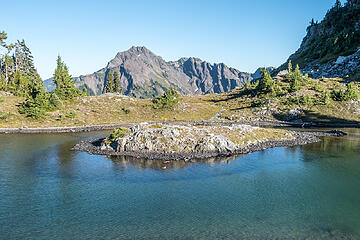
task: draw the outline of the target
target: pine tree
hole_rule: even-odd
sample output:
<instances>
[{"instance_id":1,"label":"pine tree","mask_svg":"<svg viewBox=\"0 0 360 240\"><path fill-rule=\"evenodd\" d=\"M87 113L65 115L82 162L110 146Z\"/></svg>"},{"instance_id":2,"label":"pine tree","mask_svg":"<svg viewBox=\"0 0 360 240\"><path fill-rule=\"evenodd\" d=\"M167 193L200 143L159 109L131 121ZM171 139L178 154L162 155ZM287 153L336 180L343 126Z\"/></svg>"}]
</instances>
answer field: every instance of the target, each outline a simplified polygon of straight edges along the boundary
<instances>
[{"instance_id":1,"label":"pine tree","mask_svg":"<svg viewBox=\"0 0 360 240\"><path fill-rule=\"evenodd\" d=\"M114 73L114 92L118 92L118 94L121 90L119 75L119 74L116 70Z\"/></svg>"},{"instance_id":2,"label":"pine tree","mask_svg":"<svg viewBox=\"0 0 360 240\"><path fill-rule=\"evenodd\" d=\"M37 74L36 78L32 83L30 87L30 91L28 96L24 102L20 105L19 110L20 113L32 118L37 119L42 118L51 107L50 103L49 102L49 97L45 90L45 88L39 75Z\"/></svg>"},{"instance_id":3,"label":"pine tree","mask_svg":"<svg viewBox=\"0 0 360 240\"><path fill-rule=\"evenodd\" d=\"M71 99L78 96L81 96L82 94L75 86L71 76L68 71L68 68L63 61L62 61L60 56L58 56L57 61L57 67L53 76L54 83L56 84L55 92L60 99Z\"/></svg>"},{"instance_id":4,"label":"pine tree","mask_svg":"<svg viewBox=\"0 0 360 240\"><path fill-rule=\"evenodd\" d=\"M265 93L274 93L275 90L274 85L275 84L270 74L267 70L266 68L265 68L261 70L262 74L262 76L259 81L257 88L258 92Z\"/></svg>"},{"instance_id":5,"label":"pine tree","mask_svg":"<svg viewBox=\"0 0 360 240\"><path fill-rule=\"evenodd\" d=\"M110 70L107 74L106 85L106 91L107 93L111 93L114 92L114 82L113 75L111 71Z\"/></svg>"},{"instance_id":6,"label":"pine tree","mask_svg":"<svg viewBox=\"0 0 360 240\"><path fill-rule=\"evenodd\" d=\"M292 92L294 92L300 90L300 84L303 80L304 78L300 70L299 65L297 65L294 71L289 73L287 76L287 80L288 79L290 83L290 87L289 91Z\"/></svg>"}]
</instances>

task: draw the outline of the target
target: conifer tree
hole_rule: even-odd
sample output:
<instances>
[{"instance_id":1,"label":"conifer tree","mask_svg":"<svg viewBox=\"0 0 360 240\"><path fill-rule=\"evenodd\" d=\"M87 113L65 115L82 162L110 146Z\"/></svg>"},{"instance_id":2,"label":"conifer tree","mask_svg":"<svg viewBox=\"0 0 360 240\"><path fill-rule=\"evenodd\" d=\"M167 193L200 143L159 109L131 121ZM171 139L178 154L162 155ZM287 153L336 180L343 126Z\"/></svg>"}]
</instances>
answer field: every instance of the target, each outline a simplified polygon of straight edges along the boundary
<instances>
[{"instance_id":1,"label":"conifer tree","mask_svg":"<svg viewBox=\"0 0 360 240\"><path fill-rule=\"evenodd\" d=\"M270 74L267 70L266 68L265 68L261 70L262 74L262 76L259 81L258 85L257 90L262 93L268 93L273 92L275 91L274 86L274 82Z\"/></svg>"},{"instance_id":2,"label":"conifer tree","mask_svg":"<svg viewBox=\"0 0 360 240\"><path fill-rule=\"evenodd\" d=\"M116 70L114 73L114 91L116 92L120 92L121 90L119 75L119 74Z\"/></svg>"},{"instance_id":3,"label":"conifer tree","mask_svg":"<svg viewBox=\"0 0 360 240\"><path fill-rule=\"evenodd\" d=\"M57 61L57 67L53 76L53 79L56 86L55 91L54 91L60 99L71 99L78 96L81 96L82 94L75 86L71 76L68 71L68 68L63 61L62 61L60 56L58 56Z\"/></svg>"},{"instance_id":4,"label":"conifer tree","mask_svg":"<svg viewBox=\"0 0 360 240\"><path fill-rule=\"evenodd\" d=\"M114 82L113 75L111 71L110 70L107 74L106 87L106 92L108 93L110 93L114 92L114 84L113 84Z\"/></svg>"},{"instance_id":5,"label":"conifer tree","mask_svg":"<svg viewBox=\"0 0 360 240\"><path fill-rule=\"evenodd\" d=\"M287 80L288 79L290 83L290 87L289 91L292 92L294 92L300 90L300 84L303 80L304 78L300 70L299 65L297 65L294 71L289 73L287 76Z\"/></svg>"}]
</instances>

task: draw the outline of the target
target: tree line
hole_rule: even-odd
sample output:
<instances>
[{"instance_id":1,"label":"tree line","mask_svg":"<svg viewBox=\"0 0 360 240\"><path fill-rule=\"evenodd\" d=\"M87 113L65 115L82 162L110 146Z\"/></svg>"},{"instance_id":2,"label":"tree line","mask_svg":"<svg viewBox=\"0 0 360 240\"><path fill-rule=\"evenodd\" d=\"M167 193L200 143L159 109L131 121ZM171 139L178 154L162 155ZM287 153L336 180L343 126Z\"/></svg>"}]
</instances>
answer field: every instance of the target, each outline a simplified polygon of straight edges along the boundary
<instances>
[{"instance_id":1,"label":"tree line","mask_svg":"<svg viewBox=\"0 0 360 240\"><path fill-rule=\"evenodd\" d=\"M34 65L33 56L30 50L24 40L18 40L14 43L7 43L7 35L4 31L0 31L0 90L12 93L13 95L23 97L26 99L19 105L19 112L29 117L38 119L44 116L46 112L61 108L63 105L62 101L80 96L87 95L86 91L81 91L76 88L71 76L65 63L62 61L59 55L57 59L57 65L53 77L54 82L56 85L55 91L51 93L46 92L44 84Z\"/></svg>"}]
</instances>

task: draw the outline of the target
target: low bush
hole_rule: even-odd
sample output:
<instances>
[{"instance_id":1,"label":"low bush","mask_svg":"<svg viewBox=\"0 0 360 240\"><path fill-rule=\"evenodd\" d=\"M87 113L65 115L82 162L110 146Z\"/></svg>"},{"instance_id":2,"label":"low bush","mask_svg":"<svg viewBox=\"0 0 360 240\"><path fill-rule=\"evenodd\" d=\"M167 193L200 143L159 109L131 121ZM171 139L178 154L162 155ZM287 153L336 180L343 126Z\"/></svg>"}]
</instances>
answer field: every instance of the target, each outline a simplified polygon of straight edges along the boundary
<instances>
[{"instance_id":1,"label":"low bush","mask_svg":"<svg viewBox=\"0 0 360 240\"><path fill-rule=\"evenodd\" d=\"M128 134L131 131L127 128L121 127L122 128L114 129L113 131L110 135L106 140L107 143L111 143L116 141L119 138L121 138Z\"/></svg>"},{"instance_id":2,"label":"low bush","mask_svg":"<svg viewBox=\"0 0 360 240\"><path fill-rule=\"evenodd\" d=\"M178 104L179 100L179 95L177 91L173 88L169 88L171 89L167 89L167 90L163 95L153 99L153 106L155 109L159 109L170 108Z\"/></svg>"}]
</instances>

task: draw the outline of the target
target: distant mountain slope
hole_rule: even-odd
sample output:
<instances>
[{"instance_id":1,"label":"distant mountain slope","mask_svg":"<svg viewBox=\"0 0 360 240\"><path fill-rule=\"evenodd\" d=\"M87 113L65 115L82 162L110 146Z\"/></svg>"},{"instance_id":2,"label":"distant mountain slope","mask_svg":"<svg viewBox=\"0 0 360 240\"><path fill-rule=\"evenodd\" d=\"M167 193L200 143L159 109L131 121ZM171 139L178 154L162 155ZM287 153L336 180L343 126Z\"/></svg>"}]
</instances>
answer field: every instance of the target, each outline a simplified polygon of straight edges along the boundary
<instances>
[{"instance_id":1,"label":"distant mountain slope","mask_svg":"<svg viewBox=\"0 0 360 240\"><path fill-rule=\"evenodd\" d=\"M323 76L330 77L343 77L347 75L355 75L359 73L360 69L359 63L360 55L358 49L360 45L360 0L350 0L342 7L339 0L327 13L324 19L319 23L312 21L307 29L307 34L304 38L299 49L294 54L290 56L288 60L292 60L293 65L299 64L303 72L307 73L312 77L319 77ZM288 63L284 63L278 70L286 69ZM344 58L341 56L348 56L350 57Z\"/></svg>"},{"instance_id":2,"label":"distant mountain slope","mask_svg":"<svg viewBox=\"0 0 360 240\"><path fill-rule=\"evenodd\" d=\"M167 62L144 47L131 47L128 51L120 52L108 63L106 67L92 74L81 76L75 79L76 86L80 88L85 87L91 95L98 95L104 93L104 89L106 85L108 71L119 72L121 86L123 94L136 97L148 98L156 96L163 93L166 88L173 87L183 94L196 94L219 93L225 92L244 85L248 81L252 80L251 74L243 72L233 68L227 67L224 63L216 64L211 64L196 58L182 58L177 61Z\"/></svg>"}]
</instances>

